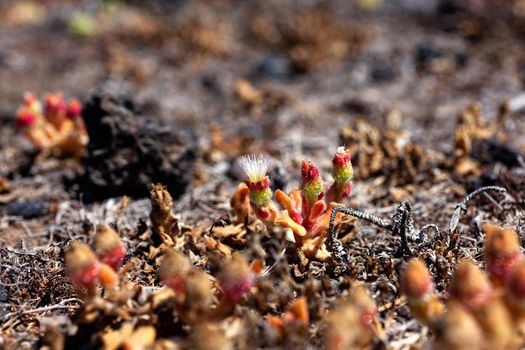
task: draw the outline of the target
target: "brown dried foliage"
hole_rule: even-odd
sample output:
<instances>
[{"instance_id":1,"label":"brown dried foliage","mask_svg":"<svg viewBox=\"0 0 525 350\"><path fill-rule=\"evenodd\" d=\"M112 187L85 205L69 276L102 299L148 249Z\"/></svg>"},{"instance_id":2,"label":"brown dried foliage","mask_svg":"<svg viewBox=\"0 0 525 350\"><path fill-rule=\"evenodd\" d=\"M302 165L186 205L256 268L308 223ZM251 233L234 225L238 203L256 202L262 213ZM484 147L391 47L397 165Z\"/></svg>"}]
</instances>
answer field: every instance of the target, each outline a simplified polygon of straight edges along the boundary
<instances>
[{"instance_id":1,"label":"brown dried foliage","mask_svg":"<svg viewBox=\"0 0 525 350\"><path fill-rule=\"evenodd\" d=\"M256 39L264 45L280 49L285 52L296 70L305 71L333 64L357 54L368 40L370 35L369 31L360 25L343 23L334 18L328 9L321 8L307 9L285 15L273 13L273 9L267 9L258 12L252 17L251 30Z\"/></svg>"},{"instance_id":2,"label":"brown dried foliage","mask_svg":"<svg viewBox=\"0 0 525 350\"><path fill-rule=\"evenodd\" d=\"M160 241L168 245L173 245L173 237L177 235L180 231L177 220L173 213L172 214L173 202L172 197L164 186L160 184L155 184L150 193L152 209L150 213L150 217L153 233L159 237Z\"/></svg>"},{"instance_id":3,"label":"brown dried foliage","mask_svg":"<svg viewBox=\"0 0 525 350\"><path fill-rule=\"evenodd\" d=\"M433 155L421 146L410 142L406 131L394 130L381 130L371 125L363 119L359 118L355 122L340 131L340 142L347 147L352 155L352 161L356 170L356 177L363 179L381 175L385 176L389 184L400 185L419 182L431 174L433 163Z\"/></svg>"}]
</instances>

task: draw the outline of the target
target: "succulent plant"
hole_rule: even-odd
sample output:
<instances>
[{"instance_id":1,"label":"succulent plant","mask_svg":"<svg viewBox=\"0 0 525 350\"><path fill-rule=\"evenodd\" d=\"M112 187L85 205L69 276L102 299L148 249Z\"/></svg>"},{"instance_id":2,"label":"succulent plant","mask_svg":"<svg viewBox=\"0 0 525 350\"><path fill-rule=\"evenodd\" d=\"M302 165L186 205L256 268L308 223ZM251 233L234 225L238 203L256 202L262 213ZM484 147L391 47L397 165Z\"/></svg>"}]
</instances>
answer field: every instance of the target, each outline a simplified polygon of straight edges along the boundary
<instances>
[{"instance_id":1,"label":"succulent plant","mask_svg":"<svg viewBox=\"0 0 525 350\"><path fill-rule=\"evenodd\" d=\"M523 303L525 299L525 268L517 234L514 230L487 223L483 228L486 235L484 249L485 270L480 269L471 259L465 259L460 262L452 276L448 292L448 298L443 305L434 289L430 273L422 262L416 259L410 261L401 276L401 287L408 300L408 306L415 317L430 327L434 334L434 349L517 349L522 341L520 321L523 316ZM439 312L435 312L436 308L431 308L431 304L440 305Z\"/></svg>"},{"instance_id":2,"label":"succulent plant","mask_svg":"<svg viewBox=\"0 0 525 350\"><path fill-rule=\"evenodd\" d=\"M126 254L126 246L121 240L118 234L113 229L106 225L101 225L92 242L91 247L85 243L77 241L72 242L69 250L65 256L65 264L68 275L72 284L80 294L89 297L93 297L97 295L97 287L99 283L106 289L110 289L118 285L118 276L117 271L121 264Z\"/></svg>"},{"instance_id":3,"label":"succulent plant","mask_svg":"<svg viewBox=\"0 0 525 350\"><path fill-rule=\"evenodd\" d=\"M24 94L24 102L17 112L17 123L20 129L36 148L40 150L57 154L63 156L81 157L85 154L88 141L88 136L82 118L82 106L80 102L74 98L66 102L63 97L62 93L58 92L53 94L46 94L43 100L43 104L31 93Z\"/></svg>"},{"instance_id":4,"label":"succulent plant","mask_svg":"<svg viewBox=\"0 0 525 350\"><path fill-rule=\"evenodd\" d=\"M335 180L326 193L326 187L318 169L311 161L302 161L301 176L299 188L293 189L289 194L277 189L274 194L270 187L270 179L266 174L271 163L270 158L265 155L246 155L239 160L239 164L247 178L245 183L239 185L231 200L231 204L236 213L239 222L243 222L252 210L257 217L270 226L280 226L290 229L293 233L296 242L308 257L323 260L329 258L330 254L326 251L325 242L332 209L337 203L350 195L351 183L353 171L349 153L343 147L339 147L333 159L332 176Z\"/></svg>"}]
</instances>

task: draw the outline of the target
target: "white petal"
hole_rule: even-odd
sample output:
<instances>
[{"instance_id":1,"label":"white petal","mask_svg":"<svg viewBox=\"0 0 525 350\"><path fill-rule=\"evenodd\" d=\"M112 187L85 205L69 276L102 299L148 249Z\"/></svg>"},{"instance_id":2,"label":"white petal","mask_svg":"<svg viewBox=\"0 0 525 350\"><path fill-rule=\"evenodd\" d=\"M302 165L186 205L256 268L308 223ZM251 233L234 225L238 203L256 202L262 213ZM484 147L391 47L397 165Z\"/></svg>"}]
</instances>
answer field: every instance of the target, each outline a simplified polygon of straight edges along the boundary
<instances>
[{"instance_id":1,"label":"white petal","mask_svg":"<svg viewBox=\"0 0 525 350\"><path fill-rule=\"evenodd\" d=\"M265 177L269 167L271 164L271 160L268 155L260 154L258 155L246 155L240 158L238 162L239 165L249 180L255 183L260 181Z\"/></svg>"}]
</instances>

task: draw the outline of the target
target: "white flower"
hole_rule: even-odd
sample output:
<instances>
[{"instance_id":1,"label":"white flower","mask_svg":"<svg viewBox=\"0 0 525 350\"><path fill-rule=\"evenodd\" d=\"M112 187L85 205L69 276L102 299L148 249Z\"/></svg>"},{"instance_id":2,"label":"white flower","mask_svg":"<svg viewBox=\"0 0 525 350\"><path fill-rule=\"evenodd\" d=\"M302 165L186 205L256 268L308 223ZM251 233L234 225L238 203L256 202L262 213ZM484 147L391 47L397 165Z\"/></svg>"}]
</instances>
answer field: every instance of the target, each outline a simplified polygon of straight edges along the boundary
<instances>
[{"instance_id":1,"label":"white flower","mask_svg":"<svg viewBox=\"0 0 525 350\"><path fill-rule=\"evenodd\" d=\"M238 162L240 167L251 182L256 183L260 181L266 177L266 174L271 164L271 160L270 157L264 154L255 155L251 154L252 155L246 155L240 158Z\"/></svg>"}]
</instances>

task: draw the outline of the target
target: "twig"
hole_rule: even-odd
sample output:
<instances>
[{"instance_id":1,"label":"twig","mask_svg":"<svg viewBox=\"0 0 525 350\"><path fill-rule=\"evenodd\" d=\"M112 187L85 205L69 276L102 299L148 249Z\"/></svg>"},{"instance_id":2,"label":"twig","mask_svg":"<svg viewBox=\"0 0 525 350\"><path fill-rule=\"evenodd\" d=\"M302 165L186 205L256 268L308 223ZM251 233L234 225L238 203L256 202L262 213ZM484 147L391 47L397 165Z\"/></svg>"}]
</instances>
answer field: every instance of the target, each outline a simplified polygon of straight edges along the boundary
<instances>
[{"instance_id":1,"label":"twig","mask_svg":"<svg viewBox=\"0 0 525 350\"><path fill-rule=\"evenodd\" d=\"M402 201L399 205L393 218L393 224L389 224L384 220L374 215L342 206L333 206L331 213L326 244L328 249L332 254L332 259L337 269L344 269L345 262L348 261L348 253L346 249L337 238L335 232L335 219L338 213L343 213L369 222L377 226L385 229L400 237L402 242L403 255L412 256L413 252L409 245L409 237L411 241L419 240L422 248L432 246L440 233L439 227L434 224L429 224L425 225L420 229L416 238L413 237L415 231L413 223L412 211L410 205L407 201ZM449 240L449 249L454 249L460 236L450 239L450 237L456 236L456 229L461 215L467 211L468 204L477 197L482 194L488 196L491 201L497 205L496 201L485 192L494 191L500 193L507 192L504 188L497 186L488 186L477 189L469 194L458 204L451 218L449 226L449 231L447 236ZM423 243L423 233L428 230L433 230L434 234L429 242Z\"/></svg>"},{"instance_id":2,"label":"twig","mask_svg":"<svg viewBox=\"0 0 525 350\"><path fill-rule=\"evenodd\" d=\"M371 214L360 211L342 206L334 206L331 213L329 227L328 231L329 235L328 239L331 240L335 238L334 227L335 229L335 221L336 215L340 212L369 222L375 225L388 230L392 231L393 227L384 220L378 217Z\"/></svg>"},{"instance_id":3,"label":"twig","mask_svg":"<svg viewBox=\"0 0 525 350\"><path fill-rule=\"evenodd\" d=\"M506 189L502 187L496 186L485 186L487 187L482 187L474 191L469 194L458 204L457 203L455 211L452 216L449 227L449 234L452 234L456 230L461 214L466 213L468 204L475 198L483 193L490 191L494 191L500 193L505 193Z\"/></svg>"},{"instance_id":4,"label":"twig","mask_svg":"<svg viewBox=\"0 0 525 350\"><path fill-rule=\"evenodd\" d=\"M63 305L63 303L74 301L78 301L78 298L70 298L60 301L58 304L50 305L38 308L27 310L12 312L8 313L3 316L4 320L14 316L20 316L33 313L37 313L50 311L60 309L79 308L79 305Z\"/></svg>"},{"instance_id":5,"label":"twig","mask_svg":"<svg viewBox=\"0 0 525 350\"><path fill-rule=\"evenodd\" d=\"M337 238L335 234L335 218L339 212L364 220L383 228L387 229L391 231L393 227L382 219L373 215L350 208L348 208L341 206L334 206L331 213L328 231L328 238L326 242L326 245L332 256L333 268L334 275L339 275L345 272L348 267L349 257L348 250Z\"/></svg>"},{"instance_id":6,"label":"twig","mask_svg":"<svg viewBox=\"0 0 525 350\"><path fill-rule=\"evenodd\" d=\"M393 223L392 235L401 237L401 243L402 255L404 252L408 256L413 256L413 252L410 248L408 241L409 234L412 241L413 239L412 235L414 231L412 213L411 207L407 200L403 200L398 207L394 215L393 219L394 225Z\"/></svg>"}]
</instances>

